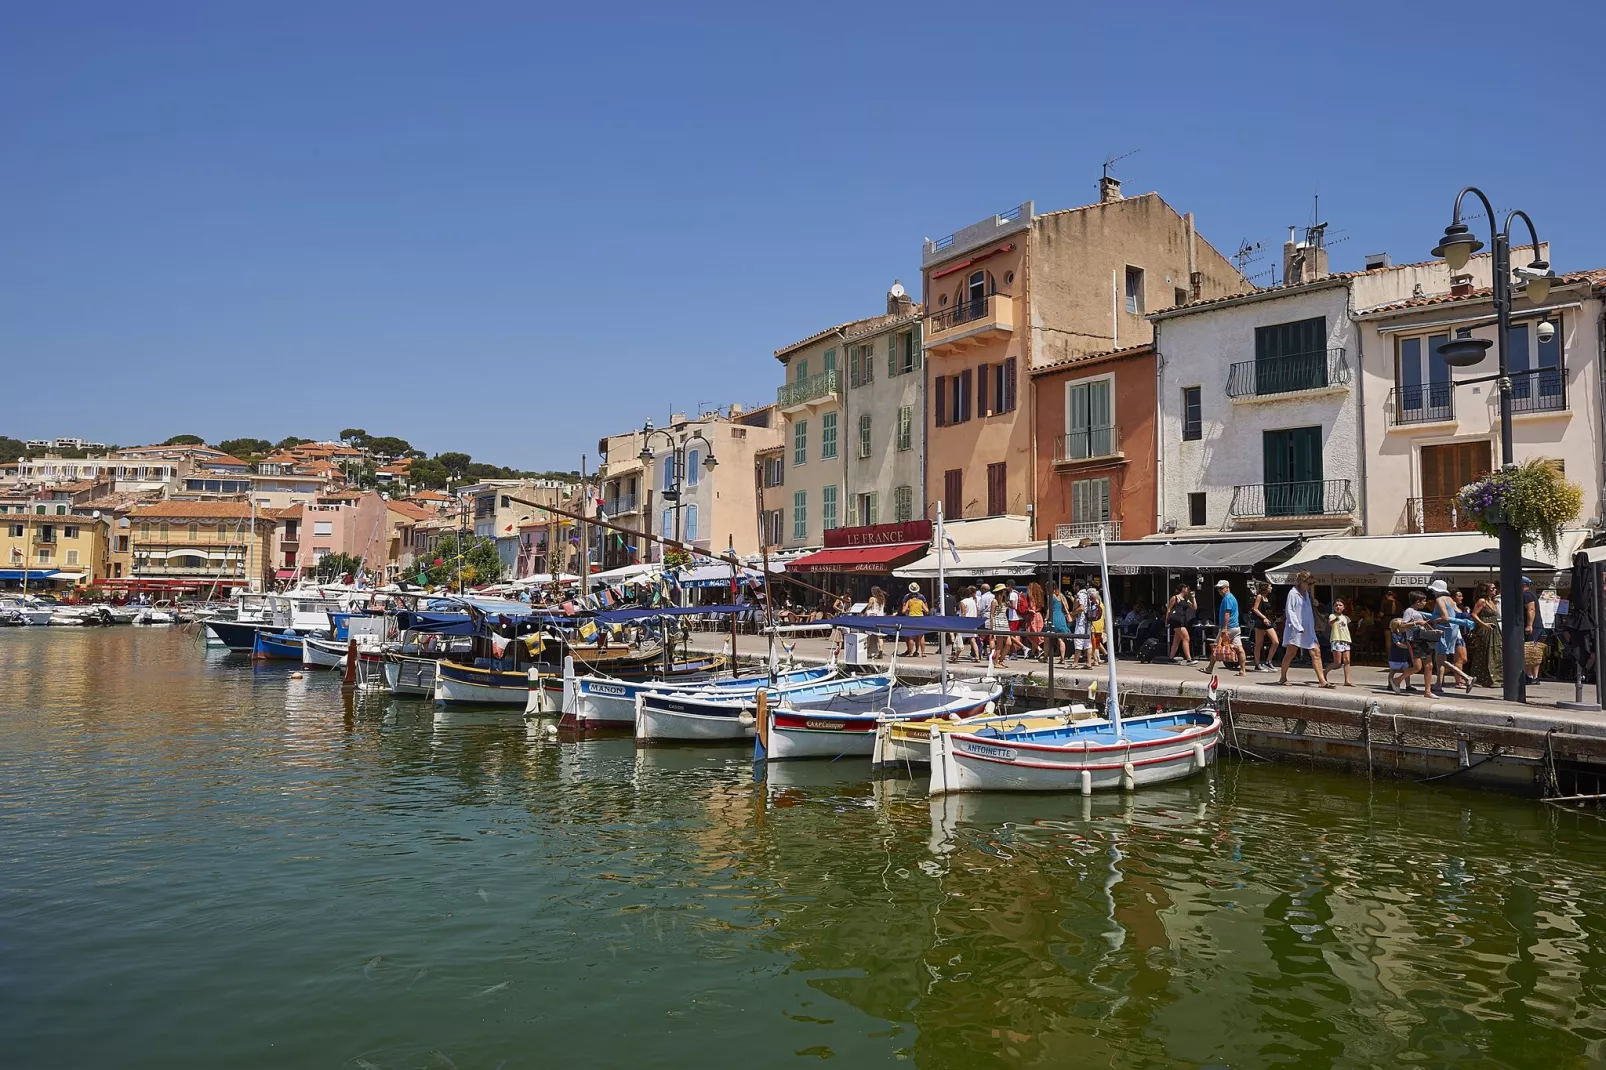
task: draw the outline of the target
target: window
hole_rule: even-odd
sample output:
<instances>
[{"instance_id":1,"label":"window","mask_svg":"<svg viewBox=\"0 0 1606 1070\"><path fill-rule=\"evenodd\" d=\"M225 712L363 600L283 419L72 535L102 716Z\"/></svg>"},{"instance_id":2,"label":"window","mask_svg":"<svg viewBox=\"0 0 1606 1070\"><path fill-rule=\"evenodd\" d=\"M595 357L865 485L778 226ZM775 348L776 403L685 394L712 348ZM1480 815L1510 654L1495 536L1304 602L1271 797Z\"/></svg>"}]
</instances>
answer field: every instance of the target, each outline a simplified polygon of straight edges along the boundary
<instances>
[{"instance_id":1,"label":"window","mask_svg":"<svg viewBox=\"0 0 1606 1070\"><path fill-rule=\"evenodd\" d=\"M79 537L80 529L78 526L69 525L64 527L63 532L63 537L67 539L76 539Z\"/></svg>"},{"instance_id":2,"label":"window","mask_svg":"<svg viewBox=\"0 0 1606 1070\"><path fill-rule=\"evenodd\" d=\"M782 486L784 479L784 458L779 456L764 459L764 486L769 487Z\"/></svg>"},{"instance_id":3,"label":"window","mask_svg":"<svg viewBox=\"0 0 1606 1070\"><path fill-rule=\"evenodd\" d=\"M75 565L79 564L79 551L75 549L67 549L64 562L68 565Z\"/></svg>"},{"instance_id":4,"label":"window","mask_svg":"<svg viewBox=\"0 0 1606 1070\"><path fill-rule=\"evenodd\" d=\"M319 547L314 550L314 556L315 562L322 562L331 553L331 549L326 547Z\"/></svg>"},{"instance_id":5,"label":"window","mask_svg":"<svg viewBox=\"0 0 1606 1070\"><path fill-rule=\"evenodd\" d=\"M856 509L857 523L864 526L875 525L879 523L877 493L858 494L856 501Z\"/></svg>"},{"instance_id":6,"label":"window","mask_svg":"<svg viewBox=\"0 0 1606 1070\"><path fill-rule=\"evenodd\" d=\"M1183 288L1174 288L1174 304L1178 306L1186 304L1189 299L1189 291Z\"/></svg>"},{"instance_id":7,"label":"window","mask_svg":"<svg viewBox=\"0 0 1606 1070\"><path fill-rule=\"evenodd\" d=\"M41 548L37 550L37 562L41 564L47 564L51 561L52 553L50 549L46 548Z\"/></svg>"},{"instance_id":8,"label":"window","mask_svg":"<svg viewBox=\"0 0 1606 1070\"><path fill-rule=\"evenodd\" d=\"M987 516L1001 515L1007 512L1006 465L1003 461L987 464Z\"/></svg>"},{"instance_id":9,"label":"window","mask_svg":"<svg viewBox=\"0 0 1606 1070\"><path fill-rule=\"evenodd\" d=\"M687 541L695 541L699 540L698 527L698 507L694 504L684 507L683 524L683 539Z\"/></svg>"},{"instance_id":10,"label":"window","mask_svg":"<svg viewBox=\"0 0 1606 1070\"><path fill-rule=\"evenodd\" d=\"M804 541L807 537L806 491L801 490L794 492L793 505L793 528L792 537L794 541Z\"/></svg>"},{"instance_id":11,"label":"window","mask_svg":"<svg viewBox=\"0 0 1606 1070\"><path fill-rule=\"evenodd\" d=\"M332 521L314 521L313 526L313 536L332 536Z\"/></svg>"},{"instance_id":12,"label":"window","mask_svg":"<svg viewBox=\"0 0 1606 1070\"><path fill-rule=\"evenodd\" d=\"M1072 497L1071 521L1075 525L1081 525L1086 530L1102 525L1108 525L1111 519L1110 508L1111 480L1107 477L1072 482Z\"/></svg>"},{"instance_id":13,"label":"window","mask_svg":"<svg viewBox=\"0 0 1606 1070\"><path fill-rule=\"evenodd\" d=\"M1065 390L1065 438L1062 458L1074 460L1108 456L1115 451L1112 411L1113 375L1067 383Z\"/></svg>"},{"instance_id":14,"label":"window","mask_svg":"<svg viewBox=\"0 0 1606 1070\"><path fill-rule=\"evenodd\" d=\"M970 419L972 398L973 370L967 369L955 375L938 377L934 380L935 388L935 408L937 426L948 426L966 422Z\"/></svg>"},{"instance_id":15,"label":"window","mask_svg":"<svg viewBox=\"0 0 1606 1070\"><path fill-rule=\"evenodd\" d=\"M963 469L951 469L944 472L944 515L951 519L961 519L963 515Z\"/></svg>"},{"instance_id":16,"label":"window","mask_svg":"<svg viewBox=\"0 0 1606 1070\"><path fill-rule=\"evenodd\" d=\"M793 466L799 466L805 464L807 460L807 420L801 420L794 423L793 444Z\"/></svg>"},{"instance_id":17,"label":"window","mask_svg":"<svg viewBox=\"0 0 1606 1070\"><path fill-rule=\"evenodd\" d=\"M1202 415L1201 386L1183 387L1182 396L1183 420L1182 425L1182 440L1187 441L1202 440Z\"/></svg>"},{"instance_id":18,"label":"window","mask_svg":"<svg viewBox=\"0 0 1606 1070\"><path fill-rule=\"evenodd\" d=\"M199 532L199 524L191 522L187 527L187 532L188 540L193 542L198 540Z\"/></svg>"},{"instance_id":19,"label":"window","mask_svg":"<svg viewBox=\"0 0 1606 1070\"><path fill-rule=\"evenodd\" d=\"M979 416L997 415L1013 411L1016 407L1016 358L1010 358L1001 363L993 365L984 364L979 367L977 374L977 411Z\"/></svg>"},{"instance_id":20,"label":"window","mask_svg":"<svg viewBox=\"0 0 1606 1070\"><path fill-rule=\"evenodd\" d=\"M660 524L660 536L669 537L673 535L673 509L665 509L661 511Z\"/></svg>"},{"instance_id":21,"label":"window","mask_svg":"<svg viewBox=\"0 0 1606 1070\"><path fill-rule=\"evenodd\" d=\"M149 538L151 531L151 527L150 522L146 521L140 523L140 533L142 538Z\"/></svg>"},{"instance_id":22,"label":"window","mask_svg":"<svg viewBox=\"0 0 1606 1070\"><path fill-rule=\"evenodd\" d=\"M674 487L674 464L672 455L660 466L661 478L661 485L660 489L663 491L671 491Z\"/></svg>"},{"instance_id":23,"label":"window","mask_svg":"<svg viewBox=\"0 0 1606 1070\"><path fill-rule=\"evenodd\" d=\"M1205 492L1193 492L1188 494L1189 522L1190 526L1198 527L1207 525L1207 497Z\"/></svg>"},{"instance_id":24,"label":"window","mask_svg":"<svg viewBox=\"0 0 1606 1070\"><path fill-rule=\"evenodd\" d=\"M67 507L64 505L57 505L55 511L57 515L66 515L68 511Z\"/></svg>"},{"instance_id":25,"label":"window","mask_svg":"<svg viewBox=\"0 0 1606 1070\"><path fill-rule=\"evenodd\" d=\"M1320 515L1324 512L1322 430L1319 425L1263 432L1264 496L1264 516L1297 516Z\"/></svg>"},{"instance_id":26,"label":"window","mask_svg":"<svg viewBox=\"0 0 1606 1070\"><path fill-rule=\"evenodd\" d=\"M1325 316L1260 327L1255 330L1254 390L1248 393L1261 395L1319 388L1328 386L1327 347L1327 332Z\"/></svg>"},{"instance_id":27,"label":"window","mask_svg":"<svg viewBox=\"0 0 1606 1070\"><path fill-rule=\"evenodd\" d=\"M776 509L765 513L765 541L767 546L777 546L781 543L783 536L784 510Z\"/></svg>"},{"instance_id":28,"label":"window","mask_svg":"<svg viewBox=\"0 0 1606 1070\"><path fill-rule=\"evenodd\" d=\"M1523 412L1565 409L1564 381L1565 376L1562 364L1562 331L1559 323L1550 341L1539 341L1537 331L1532 323L1513 324L1508 335L1508 348L1512 383L1513 411Z\"/></svg>"},{"instance_id":29,"label":"window","mask_svg":"<svg viewBox=\"0 0 1606 1070\"><path fill-rule=\"evenodd\" d=\"M821 438L821 460L837 458L837 436L838 414L834 412L828 412L822 415Z\"/></svg>"},{"instance_id":30,"label":"window","mask_svg":"<svg viewBox=\"0 0 1606 1070\"><path fill-rule=\"evenodd\" d=\"M1129 314L1140 315L1144 312L1143 292L1144 288L1144 274L1143 269L1129 266L1125 270L1125 290L1126 310Z\"/></svg>"},{"instance_id":31,"label":"window","mask_svg":"<svg viewBox=\"0 0 1606 1070\"><path fill-rule=\"evenodd\" d=\"M795 381L801 382L808 378L808 363L807 359L801 359L796 363Z\"/></svg>"},{"instance_id":32,"label":"window","mask_svg":"<svg viewBox=\"0 0 1606 1070\"><path fill-rule=\"evenodd\" d=\"M834 529L838 526L837 519L838 489L833 483L822 488L822 528L826 530Z\"/></svg>"},{"instance_id":33,"label":"window","mask_svg":"<svg viewBox=\"0 0 1606 1070\"><path fill-rule=\"evenodd\" d=\"M20 538L24 537L25 531L24 526L19 524L13 524L9 526L9 535L13 538Z\"/></svg>"},{"instance_id":34,"label":"window","mask_svg":"<svg viewBox=\"0 0 1606 1070\"><path fill-rule=\"evenodd\" d=\"M1450 338L1446 333L1424 337L1398 339L1397 351L1395 421L1399 423L1451 418L1453 414L1453 401L1450 369L1441 352L1441 347Z\"/></svg>"},{"instance_id":35,"label":"window","mask_svg":"<svg viewBox=\"0 0 1606 1070\"><path fill-rule=\"evenodd\" d=\"M898 419L897 446L898 451L906 451L912 449L912 406L904 406L899 409Z\"/></svg>"},{"instance_id":36,"label":"window","mask_svg":"<svg viewBox=\"0 0 1606 1070\"><path fill-rule=\"evenodd\" d=\"M836 360L837 354L835 348L831 348L826 350L823 355L824 373L828 375L836 371Z\"/></svg>"},{"instance_id":37,"label":"window","mask_svg":"<svg viewBox=\"0 0 1606 1070\"><path fill-rule=\"evenodd\" d=\"M920 367L920 355L913 330L898 333L889 338L888 361L888 373L890 377L909 373Z\"/></svg>"},{"instance_id":38,"label":"window","mask_svg":"<svg viewBox=\"0 0 1606 1070\"><path fill-rule=\"evenodd\" d=\"M689 486L697 486L700 480L701 460L700 450L693 449L686 454L686 481Z\"/></svg>"},{"instance_id":39,"label":"window","mask_svg":"<svg viewBox=\"0 0 1606 1070\"><path fill-rule=\"evenodd\" d=\"M901 523L912 520L913 512L913 488L906 485L895 487L894 496L895 521Z\"/></svg>"},{"instance_id":40,"label":"window","mask_svg":"<svg viewBox=\"0 0 1606 1070\"><path fill-rule=\"evenodd\" d=\"M116 536L116 552L121 553L127 553L129 550L129 536L124 535Z\"/></svg>"},{"instance_id":41,"label":"window","mask_svg":"<svg viewBox=\"0 0 1606 1070\"><path fill-rule=\"evenodd\" d=\"M862 413L858 422L858 455L861 459L871 457L871 415Z\"/></svg>"},{"instance_id":42,"label":"window","mask_svg":"<svg viewBox=\"0 0 1606 1070\"><path fill-rule=\"evenodd\" d=\"M852 388L871 384L874 380L874 341L849 347L849 381Z\"/></svg>"}]
</instances>

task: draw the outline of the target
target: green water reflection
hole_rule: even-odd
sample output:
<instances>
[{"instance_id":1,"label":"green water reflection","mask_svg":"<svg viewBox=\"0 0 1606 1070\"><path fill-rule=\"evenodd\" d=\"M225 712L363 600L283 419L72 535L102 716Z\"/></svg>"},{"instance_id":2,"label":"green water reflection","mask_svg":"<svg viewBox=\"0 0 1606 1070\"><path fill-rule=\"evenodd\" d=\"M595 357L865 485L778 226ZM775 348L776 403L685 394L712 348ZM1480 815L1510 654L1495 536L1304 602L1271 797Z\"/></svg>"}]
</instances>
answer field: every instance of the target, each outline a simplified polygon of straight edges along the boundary
<instances>
[{"instance_id":1,"label":"green water reflection","mask_svg":"<svg viewBox=\"0 0 1606 1070\"><path fill-rule=\"evenodd\" d=\"M1210 778L1133 797L926 798L922 781L871 781L860 764L781 765L759 786L738 751L635 749L628 739L562 745L512 716L436 714L428 705L372 697L344 703L335 677L233 661L170 631L15 630L0 634L0 1043L14 1066L758 1066L834 1057L847 1066L905 1061L924 1067L1606 1066L1606 821L1483 794L1225 763Z\"/></svg>"}]
</instances>

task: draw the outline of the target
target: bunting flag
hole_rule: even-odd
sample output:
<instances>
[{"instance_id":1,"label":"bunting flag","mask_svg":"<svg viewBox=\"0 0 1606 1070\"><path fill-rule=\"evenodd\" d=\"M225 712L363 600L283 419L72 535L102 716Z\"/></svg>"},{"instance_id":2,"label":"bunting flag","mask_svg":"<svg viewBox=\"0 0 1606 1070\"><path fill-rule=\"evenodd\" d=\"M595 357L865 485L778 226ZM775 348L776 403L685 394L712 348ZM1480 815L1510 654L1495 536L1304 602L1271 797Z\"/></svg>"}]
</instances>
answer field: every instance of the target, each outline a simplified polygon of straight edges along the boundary
<instances>
[{"instance_id":1,"label":"bunting flag","mask_svg":"<svg viewBox=\"0 0 1606 1070\"><path fill-rule=\"evenodd\" d=\"M545 650L546 642L544 635L539 632L528 634L524 639L525 644L531 656L538 656Z\"/></svg>"},{"instance_id":2,"label":"bunting flag","mask_svg":"<svg viewBox=\"0 0 1606 1070\"><path fill-rule=\"evenodd\" d=\"M955 543L952 539L945 536L945 540L946 546L954 564L958 565L961 559Z\"/></svg>"},{"instance_id":3,"label":"bunting flag","mask_svg":"<svg viewBox=\"0 0 1606 1070\"><path fill-rule=\"evenodd\" d=\"M582 641L590 642L595 639L597 632L597 625L588 619L580 624L577 630L577 634Z\"/></svg>"},{"instance_id":4,"label":"bunting flag","mask_svg":"<svg viewBox=\"0 0 1606 1070\"><path fill-rule=\"evenodd\" d=\"M509 642L509 639L494 632L490 632L490 637L492 650L495 657L500 658L504 656Z\"/></svg>"}]
</instances>

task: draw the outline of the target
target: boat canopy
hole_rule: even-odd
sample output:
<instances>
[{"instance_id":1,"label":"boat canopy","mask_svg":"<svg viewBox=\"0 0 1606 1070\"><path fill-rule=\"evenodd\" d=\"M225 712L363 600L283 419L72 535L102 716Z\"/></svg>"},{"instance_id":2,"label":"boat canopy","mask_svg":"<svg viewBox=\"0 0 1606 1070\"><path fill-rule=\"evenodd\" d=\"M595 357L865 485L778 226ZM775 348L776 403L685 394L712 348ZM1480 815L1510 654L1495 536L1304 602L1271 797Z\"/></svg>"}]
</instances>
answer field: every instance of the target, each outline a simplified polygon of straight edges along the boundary
<instances>
[{"instance_id":1,"label":"boat canopy","mask_svg":"<svg viewBox=\"0 0 1606 1070\"><path fill-rule=\"evenodd\" d=\"M663 617L678 617L712 615L729 615L757 611L762 607L744 603L733 605L636 607L602 611L596 614L594 619L601 623L614 624L626 623L638 620Z\"/></svg>"},{"instance_id":2,"label":"boat canopy","mask_svg":"<svg viewBox=\"0 0 1606 1070\"><path fill-rule=\"evenodd\" d=\"M817 622L816 626L827 626L851 630L868 631L889 635L900 633L941 632L971 632L985 630L986 622L979 617L926 615L914 616L883 615L879 616L840 616Z\"/></svg>"}]
</instances>

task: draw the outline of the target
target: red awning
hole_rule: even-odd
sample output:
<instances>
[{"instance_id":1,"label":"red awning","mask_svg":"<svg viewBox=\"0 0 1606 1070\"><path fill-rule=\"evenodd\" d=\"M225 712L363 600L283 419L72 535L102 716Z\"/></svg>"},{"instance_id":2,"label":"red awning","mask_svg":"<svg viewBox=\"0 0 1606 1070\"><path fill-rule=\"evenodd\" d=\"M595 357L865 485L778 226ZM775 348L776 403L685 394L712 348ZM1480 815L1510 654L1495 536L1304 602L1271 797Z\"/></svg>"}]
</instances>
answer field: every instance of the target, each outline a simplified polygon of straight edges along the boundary
<instances>
[{"instance_id":1,"label":"red awning","mask_svg":"<svg viewBox=\"0 0 1606 1070\"><path fill-rule=\"evenodd\" d=\"M295 578L298 574L296 569L287 568L281 569L275 571L275 578L279 580L283 580Z\"/></svg>"},{"instance_id":2,"label":"red awning","mask_svg":"<svg viewBox=\"0 0 1606 1070\"><path fill-rule=\"evenodd\" d=\"M879 545L832 548L805 555L785 562L787 572L818 572L849 573L854 572L885 573L925 555L928 543L894 543Z\"/></svg>"}]
</instances>

